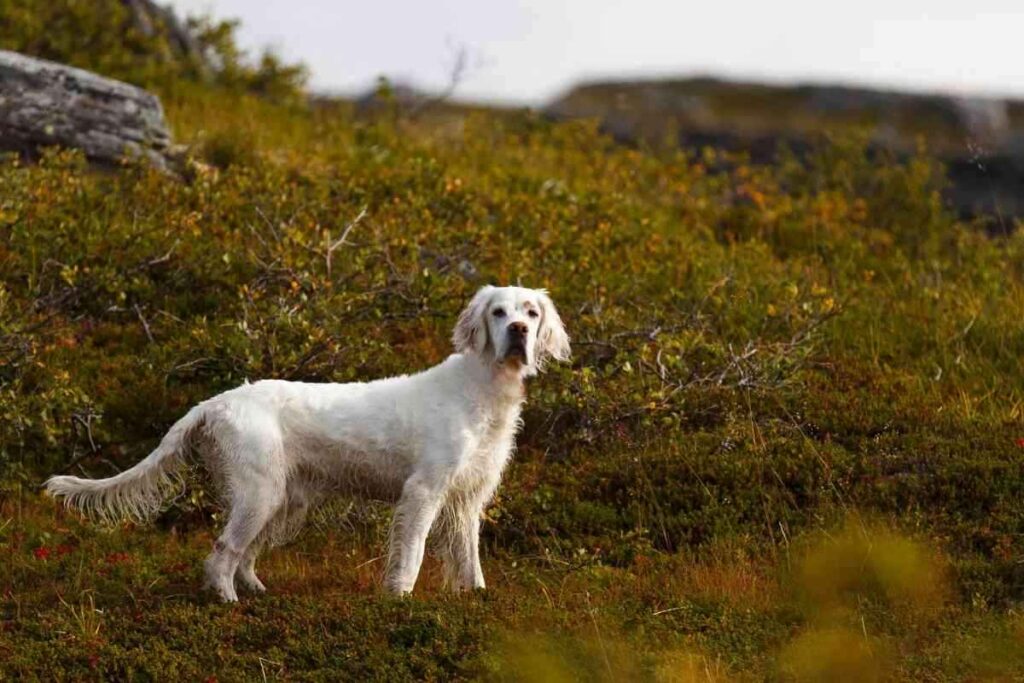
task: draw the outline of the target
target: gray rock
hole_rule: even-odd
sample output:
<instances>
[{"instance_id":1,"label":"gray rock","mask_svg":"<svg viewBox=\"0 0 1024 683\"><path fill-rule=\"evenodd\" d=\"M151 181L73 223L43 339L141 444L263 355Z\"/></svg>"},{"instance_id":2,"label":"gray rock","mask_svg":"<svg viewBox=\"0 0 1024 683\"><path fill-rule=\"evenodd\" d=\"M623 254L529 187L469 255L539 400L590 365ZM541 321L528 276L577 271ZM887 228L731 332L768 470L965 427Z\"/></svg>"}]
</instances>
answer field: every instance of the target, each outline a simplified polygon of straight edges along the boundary
<instances>
[{"instance_id":1,"label":"gray rock","mask_svg":"<svg viewBox=\"0 0 1024 683\"><path fill-rule=\"evenodd\" d=\"M124 158L144 158L161 170L169 169L171 138L159 99L143 89L80 69L7 51L0 50L0 148L32 154L40 147L54 145L82 150L90 161L113 166Z\"/></svg>"}]
</instances>

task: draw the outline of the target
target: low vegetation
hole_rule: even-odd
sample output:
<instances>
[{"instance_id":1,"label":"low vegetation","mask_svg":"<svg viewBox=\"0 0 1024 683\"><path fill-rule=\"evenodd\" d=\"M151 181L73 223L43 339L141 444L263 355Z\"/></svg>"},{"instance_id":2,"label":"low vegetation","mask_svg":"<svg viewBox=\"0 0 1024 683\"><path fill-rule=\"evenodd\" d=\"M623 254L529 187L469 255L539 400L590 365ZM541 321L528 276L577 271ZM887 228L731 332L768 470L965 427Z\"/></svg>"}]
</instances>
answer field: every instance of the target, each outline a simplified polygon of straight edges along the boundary
<instances>
[{"instance_id":1,"label":"low vegetation","mask_svg":"<svg viewBox=\"0 0 1024 683\"><path fill-rule=\"evenodd\" d=\"M473 113L412 120L385 106L367 119L342 102L311 107L260 89L190 81L186 75L140 81L161 93L177 138L192 149L185 173L177 179L130 164L116 172L91 170L74 152L52 150L34 165L6 157L0 165L0 533L0 669L5 677L247 679L745 680L1012 679L1024 673L1024 503L1024 366L1024 236L993 237L954 218L941 202L942 171L925 152L905 162L867 156L856 138L765 168L722 153L653 152L616 146L589 123L551 123L527 112ZM533 381L519 450L484 524L486 593L448 596L432 564L415 598L383 598L378 585L388 510L340 502L321 512L307 534L269 555L262 573L271 593L228 607L197 594L200 563L218 523L197 471L193 487L150 528L97 529L58 509L37 493L42 478L57 471L106 476L139 460L190 404L248 379L359 380L426 367L447 355L454 316L476 287L490 281L550 288L574 339L574 361Z\"/></svg>"}]
</instances>

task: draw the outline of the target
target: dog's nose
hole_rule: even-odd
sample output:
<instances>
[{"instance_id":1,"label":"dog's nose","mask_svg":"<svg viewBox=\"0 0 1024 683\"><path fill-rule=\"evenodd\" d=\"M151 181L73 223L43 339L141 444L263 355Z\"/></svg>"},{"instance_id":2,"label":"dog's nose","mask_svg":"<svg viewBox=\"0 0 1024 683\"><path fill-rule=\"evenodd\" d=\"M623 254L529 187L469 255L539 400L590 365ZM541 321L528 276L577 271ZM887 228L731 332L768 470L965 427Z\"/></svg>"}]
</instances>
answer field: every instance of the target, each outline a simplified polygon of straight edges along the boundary
<instances>
[{"instance_id":1,"label":"dog's nose","mask_svg":"<svg viewBox=\"0 0 1024 683\"><path fill-rule=\"evenodd\" d=\"M524 322L514 322L509 324L508 329L509 333L520 336L526 336L528 329L528 325Z\"/></svg>"}]
</instances>

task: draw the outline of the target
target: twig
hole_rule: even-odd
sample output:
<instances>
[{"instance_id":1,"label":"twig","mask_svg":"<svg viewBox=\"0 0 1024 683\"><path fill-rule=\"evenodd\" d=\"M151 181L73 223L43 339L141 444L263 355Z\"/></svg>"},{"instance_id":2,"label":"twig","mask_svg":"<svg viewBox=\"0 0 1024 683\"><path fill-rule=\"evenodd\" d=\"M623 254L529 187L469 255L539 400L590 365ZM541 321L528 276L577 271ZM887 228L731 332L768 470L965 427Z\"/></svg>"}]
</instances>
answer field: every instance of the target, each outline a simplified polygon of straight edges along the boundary
<instances>
[{"instance_id":1,"label":"twig","mask_svg":"<svg viewBox=\"0 0 1024 683\"><path fill-rule=\"evenodd\" d=\"M97 452L89 451L73 460L64 467L59 470L58 474L65 474L86 460L96 455Z\"/></svg>"},{"instance_id":2,"label":"twig","mask_svg":"<svg viewBox=\"0 0 1024 683\"><path fill-rule=\"evenodd\" d=\"M345 244L348 236L352 230L367 214L367 208L365 205L356 217L347 225L340 238L332 244L329 230L326 235L326 251L325 256L327 276L330 280L332 271L332 255L335 250Z\"/></svg>"},{"instance_id":3,"label":"twig","mask_svg":"<svg viewBox=\"0 0 1024 683\"><path fill-rule=\"evenodd\" d=\"M261 673L263 681L267 681L266 669L265 668L264 663L276 665L278 668L278 674L283 667L282 663L260 657L258 657L259 665L260 663Z\"/></svg>"},{"instance_id":4,"label":"twig","mask_svg":"<svg viewBox=\"0 0 1024 683\"><path fill-rule=\"evenodd\" d=\"M277 230L273 224L263 211L258 206L254 209L267 225L274 237L276 242L280 243L281 239L280 235Z\"/></svg>"},{"instance_id":5,"label":"twig","mask_svg":"<svg viewBox=\"0 0 1024 683\"><path fill-rule=\"evenodd\" d=\"M175 241L166 253L159 257L152 259L145 264L145 267L152 267L169 261L174 251L180 242L180 240L175 240Z\"/></svg>"},{"instance_id":6,"label":"twig","mask_svg":"<svg viewBox=\"0 0 1024 683\"><path fill-rule=\"evenodd\" d=\"M100 450L96 445L92 435L91 426L91 420L93 416L91 412L86 415L86 419L83 419L82 416L76 413L72 417L73 421L79 423L86 430L86 434L90 447L93 452L97 452Z\"/></svg>"},{"instance_id":7,"label":"twig","mask_svg":"<svg viewBox=\"0 0 1024 683\"><path fill-rule=\"evenodd\" d=\"M212 357L202 357L174 366L168 374L169 375L182 370L190 369L195 366L206 362L216 360Z\"/></svg>"},{"instance_id":8,"label":"twig","mask_svg":"<svg viewBox=\"0 0 1024 683\"><path fill-rule=\"evenodd\" d=\"M653 612L651 616L656 616L681 610L686 609L686 606L680 606L676 607L668 608Z\"/></svg>"},{"instance_id":9,"label":"twig","mask_svg":"<svg viewBox=\"0 0 1024 683\"><path fill-rule=\"evenodd\" d=\"M357 570L363 567L383 559L383 556L377 556L358 565L353 569Z\"/></svg>"},{"instance_id":10,"label":"twig","mask_svg":"<svg viewBox=\"0 0 1024 683\"><path fill-rule=\"evenodd\" d=\"M431 97L425 97L408 111L407 115L409 119L414 119L424 110L432 106L442 103L451 97L465 77L468 59L467 48L463 45L458 48L449 75L449 82L443 91Z\"/></svg>"},{"instance_id":11,"label":"twig","mask_svg":"<svg viewBox=\"0 0 1024 683\"><path fill-rule=\"evenodd\" d=\"M133 304L133 308L142 325L147 338L150 343L154 343L155 341L148 323L137 303Z\"/></svg>"},{"instance_id":12,"label":"twig","mask_svg":"<svg viewBox=\"0 0 1024 683\"><path fill-rule=\"evenodd\" d=\"M286 379L295 379L304 368L313 360L328 348L327 342L319 342L312 347L286 374Z\"/></svg>"},{"instance_id":13,"label":"twig","mask_svg":"<svg viewBox=\"0 0 1024 683\"><path fill-rule=\"evenodd\" d=\"M91 421L94 415L90 411L84 419L81 414L75 413L72 416L72 423L73 429L77 432L77 427L74 425L80 425L85 431L87 439L89 443L90 450L80 456L74 458L58 472L61 474L65 474L88 459L100 454L101 450L96 444L91 431Z\"/></svg>"}]
</instances>

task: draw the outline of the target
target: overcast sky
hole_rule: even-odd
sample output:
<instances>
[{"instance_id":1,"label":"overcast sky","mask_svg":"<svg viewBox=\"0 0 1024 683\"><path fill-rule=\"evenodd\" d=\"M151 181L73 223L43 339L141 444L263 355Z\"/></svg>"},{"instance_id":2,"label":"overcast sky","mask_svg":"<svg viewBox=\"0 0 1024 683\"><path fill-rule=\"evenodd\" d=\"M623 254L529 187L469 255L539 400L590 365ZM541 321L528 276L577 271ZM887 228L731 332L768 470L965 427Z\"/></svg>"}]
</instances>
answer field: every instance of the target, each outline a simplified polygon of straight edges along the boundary
<instances>
[{"instance_id":1,"label":"overcast sky","mask_svg":"<svg viewBox=\"0 0 1024 683\"><path fill-rule=\"evenodd\" d=\"M713 75L755 80L835 82L975 94L1024 95L1024 0L944 0L776 1L702 0L695 2L663 0L362 0L170 0L179 11L241 19L240 37L243 47L255 50L268 44L289 60L301 60L310 67L313 89L344 93L363 92L380 76L430 89L442 89L461 45L469 54L467 74L458 90L459 97L535 104L544 102L582 79L622 76Z\"/></svg>"}]
</instances>

